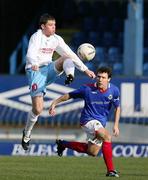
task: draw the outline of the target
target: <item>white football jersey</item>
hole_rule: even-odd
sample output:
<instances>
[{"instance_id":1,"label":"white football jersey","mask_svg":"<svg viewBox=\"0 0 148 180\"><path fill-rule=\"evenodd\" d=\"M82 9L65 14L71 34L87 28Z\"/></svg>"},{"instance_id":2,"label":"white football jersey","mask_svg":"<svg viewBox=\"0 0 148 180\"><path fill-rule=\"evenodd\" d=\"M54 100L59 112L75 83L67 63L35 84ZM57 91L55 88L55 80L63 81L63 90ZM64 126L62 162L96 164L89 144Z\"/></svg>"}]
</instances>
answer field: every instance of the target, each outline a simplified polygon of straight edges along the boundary
<instances>
[{"instance_id":1,"label":"white football jersey","mask_svg":"<svg viewBox=\"0 0 148 180\"><path fill-rule=\"evenodd\" d=\"M50 64L48 63L52 62L52 57L55 50L60 56L67 56L72 59L72 60L77 68L81 71L84 71L88 69L84 64L79 58L70 48L64 41L62 37L56 34L52 35L49 37L48 37L43 34L41 29L39 30L31 36L28 47L26 58L26 68L30 68L32 65L36 65L40 66Z\"/></svg>"}]
</instances>

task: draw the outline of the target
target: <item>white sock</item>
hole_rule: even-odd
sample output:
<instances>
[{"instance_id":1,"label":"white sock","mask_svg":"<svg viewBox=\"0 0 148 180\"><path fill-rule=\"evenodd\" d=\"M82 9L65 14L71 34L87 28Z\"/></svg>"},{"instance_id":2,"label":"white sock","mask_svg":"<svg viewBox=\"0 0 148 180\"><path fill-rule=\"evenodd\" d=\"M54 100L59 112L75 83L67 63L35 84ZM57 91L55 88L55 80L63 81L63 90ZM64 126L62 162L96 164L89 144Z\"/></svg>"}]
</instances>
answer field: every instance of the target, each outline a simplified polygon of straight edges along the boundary
<instances>
[{"instance_id":1,"label":"white sock","mask_svg":"<svg viewBox=\"0 0 148 180\"><path fill-rule=\"evenodd\" d=\"M39 115L35 115L31 110L28 114L27 121L25 128L25 136L28 138L30 138L31 134L31 132L37 120Z\"/></svg>"},{"instance_id":2,"label":"white sock","mask_svg":"<svg viewBox=\"0 0 148 180\"><path fill-rule=\"evenodd\" d=\"M63 68L65 72L66 75L69 75L70 74L74 76L75 66L72 60L70 59L66 59L63 64Z\"/></svg>"}]
</instances>

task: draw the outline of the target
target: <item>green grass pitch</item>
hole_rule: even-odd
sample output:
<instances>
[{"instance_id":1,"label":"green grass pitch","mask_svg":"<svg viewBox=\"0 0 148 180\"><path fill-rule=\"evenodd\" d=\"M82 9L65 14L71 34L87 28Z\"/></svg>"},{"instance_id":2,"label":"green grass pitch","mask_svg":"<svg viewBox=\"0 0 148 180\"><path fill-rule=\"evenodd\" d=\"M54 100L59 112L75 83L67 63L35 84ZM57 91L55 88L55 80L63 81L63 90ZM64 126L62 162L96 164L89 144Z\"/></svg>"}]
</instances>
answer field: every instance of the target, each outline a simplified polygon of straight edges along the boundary
<instances>
[{"instance_id":1,"label":"green grass pitch","mask_svg":"<svg viewBox=\"0 0 148 180\"><path fill-rule=\"evenodd\" d=\"M97 180L114 179L116 178L105 177L106 171L105 165L102 157L52 157L28 157L0 156L0 180ZM148 179L148 158L114 158L114 162L118 171L119 171L120 179L125 180L144 180Z\"/></svg>"}]
</instances>

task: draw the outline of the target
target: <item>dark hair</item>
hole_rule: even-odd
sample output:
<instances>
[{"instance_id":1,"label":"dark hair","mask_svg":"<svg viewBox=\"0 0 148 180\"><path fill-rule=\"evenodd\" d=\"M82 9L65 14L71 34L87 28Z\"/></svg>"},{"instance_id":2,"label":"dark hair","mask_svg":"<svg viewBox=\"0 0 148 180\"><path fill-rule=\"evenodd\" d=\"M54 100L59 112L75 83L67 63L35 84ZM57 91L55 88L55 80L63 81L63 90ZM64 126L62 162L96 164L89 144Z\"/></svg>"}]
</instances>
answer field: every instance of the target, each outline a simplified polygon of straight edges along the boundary
<instances>
[{"instance_id":1,"label":"dark hair","mask_svg":"<svg viewBox=\"0 0 148 180\"><path fill-rule=\"evenodd\" d=\"M101 66L103 67L99 67L96 72L96 74L100 73L104 73L104 72L108 74L108 78L111 78L112 76L112 71L111 67L105 66Z\"/></svg>"},{"instance_id":2,"label":"dark hair","mask_svg":"<svg viewBox=\"0 0 148 180\"><path fill-rule=\"evenodd\" d=\"M39 28L41 28L41 25L44 24L45 25L46 24L48 20L55 20L55 18L51 15L47 14L49 13L44 13L46 14L41 15L39 22Z\"/></svg>"}]
</instances>

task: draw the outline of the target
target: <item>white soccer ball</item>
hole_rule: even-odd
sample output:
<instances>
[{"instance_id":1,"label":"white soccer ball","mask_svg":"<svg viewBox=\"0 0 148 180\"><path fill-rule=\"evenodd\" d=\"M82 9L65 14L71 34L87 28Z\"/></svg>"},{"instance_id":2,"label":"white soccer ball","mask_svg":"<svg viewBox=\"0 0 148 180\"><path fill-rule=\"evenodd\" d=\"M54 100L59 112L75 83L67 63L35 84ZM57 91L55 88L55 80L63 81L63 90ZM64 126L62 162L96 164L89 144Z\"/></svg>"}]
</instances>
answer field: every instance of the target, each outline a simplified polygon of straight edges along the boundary
<instances>
[{"instance_id":1,"label":"white soccer ball","mask_svg":"<svg viewBox=\"0 0 148 180\"><path fill-rule=\"evenodd\" d=\"M77 54L80 59L84 61L88 61L92 60L95 56L96 51L93 45L92 45L88 43L84 43L80 45L77 50Z\"/></svg>"}]
</instances>

